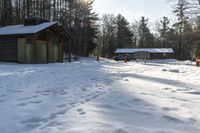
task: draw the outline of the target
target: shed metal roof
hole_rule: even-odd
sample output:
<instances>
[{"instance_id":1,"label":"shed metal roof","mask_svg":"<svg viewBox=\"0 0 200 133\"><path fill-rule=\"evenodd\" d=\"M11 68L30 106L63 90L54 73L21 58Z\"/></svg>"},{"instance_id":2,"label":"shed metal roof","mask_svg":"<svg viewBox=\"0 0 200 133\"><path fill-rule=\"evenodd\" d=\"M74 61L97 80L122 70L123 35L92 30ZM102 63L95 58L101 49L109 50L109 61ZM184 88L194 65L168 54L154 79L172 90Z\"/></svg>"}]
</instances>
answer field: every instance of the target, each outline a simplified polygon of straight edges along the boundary
<instances>
[{"instance_id":1,"label":"shed metal roof","mask_svg":"<svg viewBox=\"0 0 200 133\"><path fill-rule=\"evenodd\" d=\"M132 48L128 49L118 49L114 52L117 54L121 54L119 53L124 54L122 53L126 54L129 54L137 52L142 52L157 53L174 53L173 49L171 48Z\"/></svg>"},{"instance_id":2,"label":"shed metal roof","mask_svg":"<svg viewBox=\"0 0 200 133\"><path fill-rule=\"evenodd\" d=\"M19 35L30 34L34 34L39 32L45 29L54 25L55 24L57 24L57 22L47 22L37 25L26 26L22 25L18 25L8 26L0 28L0 35Z\"/></svg>"}]
</instances>

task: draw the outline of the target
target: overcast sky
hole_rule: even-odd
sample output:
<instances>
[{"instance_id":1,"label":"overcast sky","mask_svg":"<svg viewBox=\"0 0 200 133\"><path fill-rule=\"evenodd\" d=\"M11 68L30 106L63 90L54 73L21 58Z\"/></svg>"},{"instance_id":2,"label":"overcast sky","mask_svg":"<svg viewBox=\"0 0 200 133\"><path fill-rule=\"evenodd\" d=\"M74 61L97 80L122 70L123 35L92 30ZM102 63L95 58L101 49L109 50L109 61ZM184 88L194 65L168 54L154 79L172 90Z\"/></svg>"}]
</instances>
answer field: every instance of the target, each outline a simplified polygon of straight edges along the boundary
<instances>
[{"instance_id":1,"label":"overcast sky","mask_svg":"<svg viewBox=\"0 0 200 133\"><path fill-rule=\"evenodd\" d=\"M170 18L173 14L172 13L171 3L167 2L167 0L95 0L94 5L94 11L96 11L101 17L101 14L105 13L109 13L118 14L120 13L127 18L129 22L133 22L135 19L139 19L141 16L145 16L149 18L152 21L158 20L164 16L166 16Z\"/></svg>"}]
</instances>

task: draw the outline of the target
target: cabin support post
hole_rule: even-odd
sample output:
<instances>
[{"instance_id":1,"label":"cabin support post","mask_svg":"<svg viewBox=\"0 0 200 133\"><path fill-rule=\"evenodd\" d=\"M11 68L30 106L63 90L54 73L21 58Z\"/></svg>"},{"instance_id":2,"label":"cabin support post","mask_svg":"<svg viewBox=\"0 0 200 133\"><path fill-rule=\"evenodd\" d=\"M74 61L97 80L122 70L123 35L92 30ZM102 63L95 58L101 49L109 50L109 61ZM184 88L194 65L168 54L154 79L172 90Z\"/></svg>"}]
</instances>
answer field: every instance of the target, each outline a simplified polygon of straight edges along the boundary
<instances>
[{"instance_id":1,"label":"cabin support post","mask_svg":"<svg viewBox=\"0 0 200 133\"><path fill-rule=\"evenodd\" d=\"M47 37L47 63L51 62L50 61L49 59L49 55L50 53L49 48L51 44L50 38L51 34L49 33Z\"/></svg>"},{"instance_id":2,"label":"cabin support post","mask_svg":"<svg viewBox=\"0 0 200 133\"><path fill-rule=\"evenodd\" d=\"M64 58L63 55L64 57L63 46L63 39L61 39L60 50L60 62L63 63L64 62Z\"/></svg>"},{"instance_id":3,"label":"cabin support post","mask_svg":"<svg viewBox=\"0 0 200 133\"><path fill-rule=\"evenodd\" d=\"M69 62L71 62L71 47L72 41L70 40L68 41L69 45L68 44L69 48L68 55L69 59Z\"/></svg>"},{"instance_id":4,"label":"cabin support post","mask_svg":"<svg viewBox=\"0 0 200 133\"><path fill-rule=\"evenodd\" d=\"M37 43L36 45L37 41L37 37L38 36L34 35L33 40L34 54L33 58L34 56L34 59L33 60L36 65L37 63Z\"/></svg>"}]
</instances>

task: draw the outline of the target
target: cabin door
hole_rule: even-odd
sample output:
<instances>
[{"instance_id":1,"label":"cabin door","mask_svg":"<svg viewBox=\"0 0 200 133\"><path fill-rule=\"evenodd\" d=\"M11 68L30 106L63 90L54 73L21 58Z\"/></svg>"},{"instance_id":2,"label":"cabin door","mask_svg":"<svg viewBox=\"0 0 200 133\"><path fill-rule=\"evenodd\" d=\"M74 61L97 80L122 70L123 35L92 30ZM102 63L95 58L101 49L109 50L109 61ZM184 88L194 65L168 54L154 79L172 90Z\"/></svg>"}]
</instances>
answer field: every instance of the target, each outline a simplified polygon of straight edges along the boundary
<instances>
[{"instance_id":1,"label":"cabin door","mask_svg":"<svg viewBox=\"0 0 200 133\"><path fill-rule=\"evenodd\" d=\"M47 42L45 41L37 41L37 63L47 63Z\"/></svg>"},{"instance_id":2,"label":"cabin door","mask_svg":"<svg viewBox=\"0 0 200 133\"><path fill-rule=\"evenodd\" d=\"M29 64L33 63L33 45L32 44L28 44L27 42L26 47L26 63Z\"/></svg>"},{"instance_id":3,"label":"cabin door","mask_svg":"<svg viewBox=\"0 0 200 133\"><path fill-rule=\"evenodd\" d=\"M55 51L55 61L58 62L59 62L59 45L57 45L53 48L56 48L54 49Z\"/></svg>"}]
</instances>

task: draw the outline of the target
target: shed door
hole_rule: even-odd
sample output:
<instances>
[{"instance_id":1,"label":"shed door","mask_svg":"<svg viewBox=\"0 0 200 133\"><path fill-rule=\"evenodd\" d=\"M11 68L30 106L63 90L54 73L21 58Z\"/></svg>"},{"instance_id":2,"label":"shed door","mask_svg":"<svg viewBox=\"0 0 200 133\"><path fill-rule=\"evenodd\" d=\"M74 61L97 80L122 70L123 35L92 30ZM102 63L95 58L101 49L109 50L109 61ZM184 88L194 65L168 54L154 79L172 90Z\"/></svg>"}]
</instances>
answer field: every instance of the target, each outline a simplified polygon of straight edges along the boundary
<instances>
[{"instance_id":1,"label":"shed door","mask_svg":"<svg viewBox=\"0 0 200 133\"><path fill-rule=\"evenodd\" d=\"M59 46L57 44L54 48L55 52L54 50L55 54L54 52L55 56L55 62L59 62Z\"/></svg>"},{"instance_id":2,"label":"shed door","mask_svg":"<svg viewBox=\"0 0 200 133\"><path fill-rule=\"evenodd\" d=\"M41 63L47 63L47 46L46 42L42 42L44 43L41 45L41 50L42 54L41 52L42 57L41 58Z\"/></svg>"},{"instance_id":3,"label":"shed door","mask_svg":"<svg viewBox=\"0 0 200 133\"><path fill-rule=\"evenodd\" d=\"M27 42L26 47L26 63L31 64L29 63L33 63L33 45L32 44L28 44Z\"/></svg>"},{"instance_id":4,"label":"shed door","mask_svg":"<svg viewBox=\"0 0 200 133\"><path fill-rule=\"evenodd\" d=\"M45 41L37 41L37 63L47 63L47 42Z\"/></svg>"},{"instance_id":5,"label":"shed door","mask_svg":"<svg viewBox=\"0 0 200 133\"><path fill-rule=\"evenodd\" d=\"M18 50L17 43L17 39L0 39L0 61L6 61L17 62L18 60Z\"/></svg>"}]
</instances>

